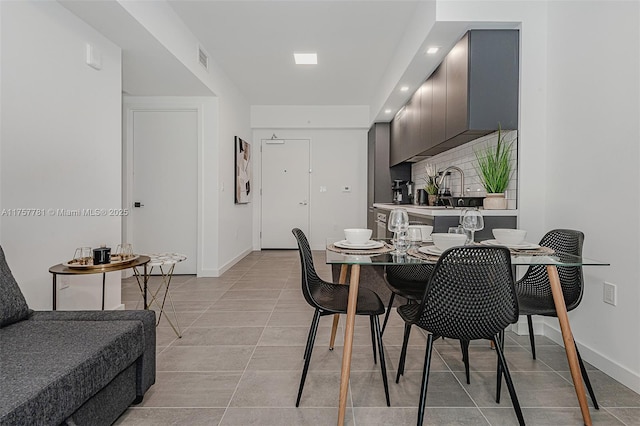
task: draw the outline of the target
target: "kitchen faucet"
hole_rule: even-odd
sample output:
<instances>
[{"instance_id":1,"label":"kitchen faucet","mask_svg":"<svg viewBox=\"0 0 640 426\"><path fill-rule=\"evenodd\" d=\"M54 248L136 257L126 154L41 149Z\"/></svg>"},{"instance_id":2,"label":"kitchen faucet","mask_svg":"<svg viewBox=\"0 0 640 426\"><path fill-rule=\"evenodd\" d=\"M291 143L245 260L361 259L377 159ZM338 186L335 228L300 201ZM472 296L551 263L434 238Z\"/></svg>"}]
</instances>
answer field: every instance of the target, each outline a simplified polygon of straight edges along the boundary
<instances>
[{"instance_id":1,"label":"kitchen faucet","mask_svg":"<svg viewBox=\"0 0 640 426\"><path fill-rule=\"evenodd\" d=\"M448 171L453 170L454 170L460 173L460 197L464 197L464 175L463 170L458 167L454 166L450 166L441 171L442 174L439 180L438 185L439 186L441 186L445 178Z\"/></svg>"}]
</instances>

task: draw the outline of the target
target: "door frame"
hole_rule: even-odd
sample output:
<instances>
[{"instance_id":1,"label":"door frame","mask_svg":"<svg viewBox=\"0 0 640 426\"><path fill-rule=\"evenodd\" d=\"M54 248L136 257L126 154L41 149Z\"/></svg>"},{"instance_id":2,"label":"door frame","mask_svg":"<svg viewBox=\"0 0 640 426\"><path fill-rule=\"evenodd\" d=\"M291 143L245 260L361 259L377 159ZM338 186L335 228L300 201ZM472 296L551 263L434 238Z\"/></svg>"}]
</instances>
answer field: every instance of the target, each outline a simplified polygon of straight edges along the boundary
<instances>
[{"instance_id":1,"label":"door frame","mask_svg":"<svg viewBox=\"0 0 640 426\"><path fill-rule=\"evenodd\" d=\"M312 190L311 192L313 178L312 167L312 138L303 136L299 137L267 138L260 138L260 162L259 160L260 169L253 176L260 175L260 188L259 192L260 198L260 203L256 203L256 207L254 211L256 219L254 221L255 229L257 229L257 240L254 245L254 249L262 250L262 221L263 217L262 202L262 191L263 185L262 176L264 172L263 167L262 147L263 143L274 139L287 141L288 140L307 140L308 142L309 155L308 159L309 163L308 198L309 207L307 212L308 218L308 229L306 233L307 238L311 241L311 235L312 227L311 223L312 211Z\"/></svg>"},{"instance_id":2,"label":"door frame","mask_svg":"<svg viewBox=\"0 0 640 426\"><path fill-rule=\"evenodd\" d=\"M197 115L197 200L196 212L197 218L196 231L196 276L203 276L202 259L203 202L202 198L203 176L203 144L204 104L196 100L190 99L179 100L172 98L168 99L161 97L154 99L147 97L135 97L123 98L123 122L122 177L122 207L133 210L133 112L145 112L195 111ZM122 240L126 242L132 241L133 235L133 225L132 214L122 217ZM131 270L126 270L128 277L132 275Z\"/></svg>"}]
</instances>

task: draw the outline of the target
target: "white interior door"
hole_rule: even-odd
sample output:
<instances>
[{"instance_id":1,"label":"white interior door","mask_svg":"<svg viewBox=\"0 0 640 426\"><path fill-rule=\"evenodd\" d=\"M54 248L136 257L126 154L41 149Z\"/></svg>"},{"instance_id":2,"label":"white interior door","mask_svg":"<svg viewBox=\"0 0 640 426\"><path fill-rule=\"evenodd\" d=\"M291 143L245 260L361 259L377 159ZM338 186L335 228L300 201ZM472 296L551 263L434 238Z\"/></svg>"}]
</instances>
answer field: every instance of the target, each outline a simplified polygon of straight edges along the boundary
<instances>
[{"instance_id":1,"label":"white interior door","mask_svg":"<svg viewBox=\"0 0 640 426\"><path fill-rule=\"evenodd\" d=\"M196 274L197 257L197 162L198 130L197 110L164 111L160 110L133 111L133 174L132 243L136 253L178 252L187 256L186 260L176 265L174 274ZM140 203L140 207L135 207L136 203Z\"/></svg>"},{"instance_id":2,"label":"white interior door","mask_svg":"<svg viewBox=\"0 0 640 426\"><path fill-rule=\"evenodd\" d=\"M291 230L296 227L301 229L309 238L309 191L310 169L309 140L262 140L261 150L262 154L262 182L261 213L262 220L261 227L261 247L278 249L297 248L297 244Z\"/></svg>"}]
</instances>

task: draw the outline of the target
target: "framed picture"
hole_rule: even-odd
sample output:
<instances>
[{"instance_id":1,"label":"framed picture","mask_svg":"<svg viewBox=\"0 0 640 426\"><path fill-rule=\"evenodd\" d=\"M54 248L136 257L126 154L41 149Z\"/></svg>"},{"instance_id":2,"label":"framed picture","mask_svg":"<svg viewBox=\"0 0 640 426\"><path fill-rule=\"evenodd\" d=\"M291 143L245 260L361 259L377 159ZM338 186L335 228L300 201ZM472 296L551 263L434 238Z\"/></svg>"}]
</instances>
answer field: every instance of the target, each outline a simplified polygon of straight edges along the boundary
<instances>
[{"instance_id":1,"label":"framed picture","mask_svg":"<svg viewBox=\"0 0 640 426\"><path fill-rule=\"evenodd\" d=\"M238 204L250 203L251 193L251 144L236 136L235 139L235 163L236 167L235 180L235 203Z\"/></svg>"}]
</instances>

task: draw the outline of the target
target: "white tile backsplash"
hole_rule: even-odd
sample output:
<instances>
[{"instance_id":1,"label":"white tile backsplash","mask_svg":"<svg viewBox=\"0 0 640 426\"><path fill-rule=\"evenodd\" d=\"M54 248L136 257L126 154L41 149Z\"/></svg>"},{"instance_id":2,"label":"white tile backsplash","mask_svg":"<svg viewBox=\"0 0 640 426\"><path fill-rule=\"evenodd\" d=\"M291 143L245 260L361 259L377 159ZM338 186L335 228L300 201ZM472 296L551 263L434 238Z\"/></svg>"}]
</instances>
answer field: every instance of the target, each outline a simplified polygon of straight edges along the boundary
<instances>
[{"instance_id":1,"label":"white tile backsplash","mask_svg":"<svg viewBox=\"0 0 640 426\"><path fill-rule=\"evenodd\" d=\"M498 135L496 131L495 133L485 136L416 163L412 164L412 178L416 188L424 188L425 164L430 163L435 164L438 172L450 166L456 166L464 171L465 196L484 196L486 192L481 183L476 169L477 165L474 149L479 149L497 144ZM508 209L517 209L517 130L503 131L505 142L514 141L511 154L511 159L513 166L513 173L506 192L508 203ZM450 177L450 189L454 195L459 195L460 187L460 174L452 170Z\"/></svg>"}]
</instances>

